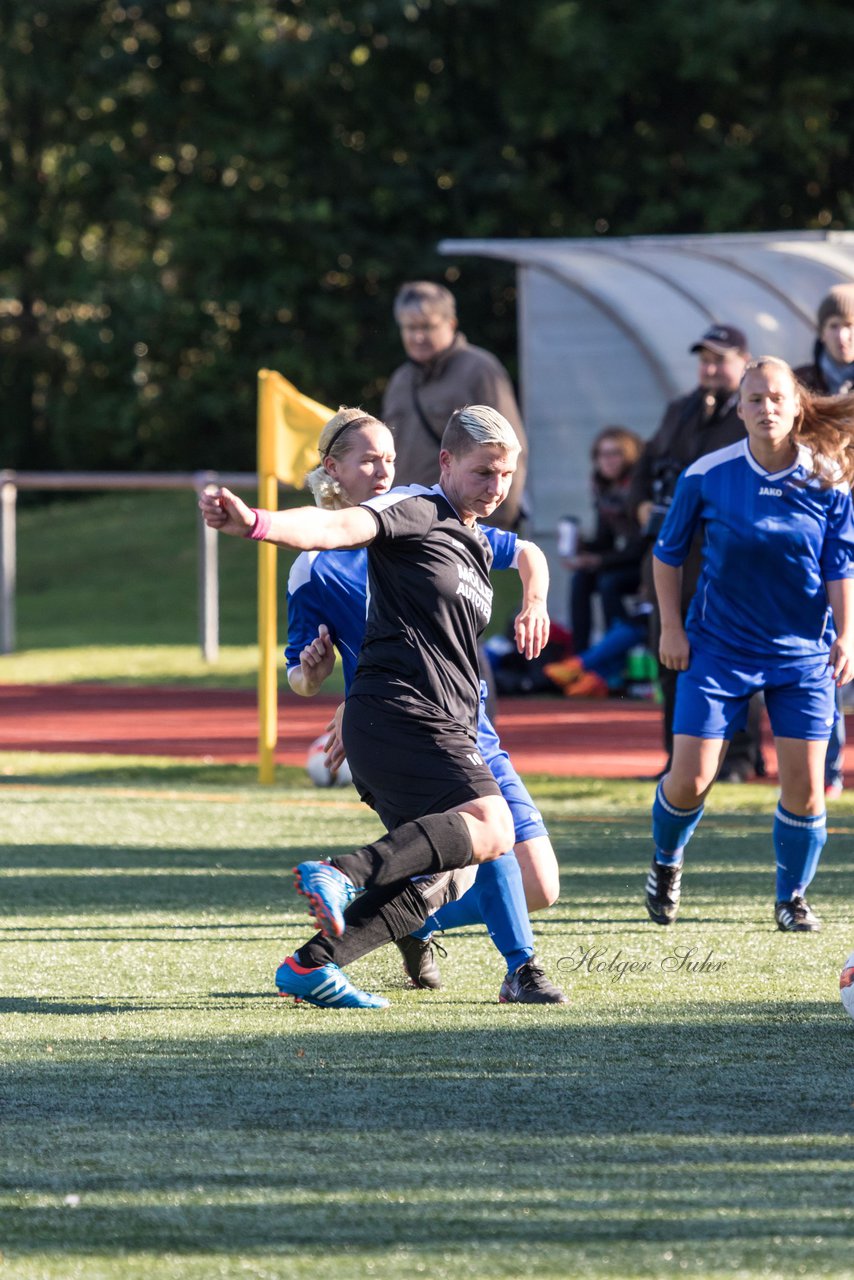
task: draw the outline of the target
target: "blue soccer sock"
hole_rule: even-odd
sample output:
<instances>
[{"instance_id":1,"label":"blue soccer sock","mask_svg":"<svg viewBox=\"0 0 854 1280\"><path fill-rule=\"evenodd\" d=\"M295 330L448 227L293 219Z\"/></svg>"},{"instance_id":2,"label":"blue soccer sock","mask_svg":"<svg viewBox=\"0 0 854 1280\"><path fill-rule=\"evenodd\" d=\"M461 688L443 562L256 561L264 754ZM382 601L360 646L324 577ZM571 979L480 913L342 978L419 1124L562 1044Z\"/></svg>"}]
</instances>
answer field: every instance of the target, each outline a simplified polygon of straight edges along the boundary
<instances>
[{"instance_id":1,"label":"blue soccer sock","mask_svg":"<svg viewBox=\"0 0 854 1280\"><path fill-rule=\"evenodd\" d=\"M495 860L482 864L479 868L474 887L479 890L482 917L494 944L504 958L509 972L513 972L534 954L534 938L528 914L521 872L515 853L511 851Z\"/></svg>"},{"instance_id":2,"label":"blue soccer sock","mask_svg":"<svg viewBox=\"0 0 854 1280\"><path fill-rule=\"evenodd\" d=\"M688 810L677 808L666 799L663 790L663 783L659 783L655 796L652 813L652 833L655 846L655 861L662 865L680 865L683 859L684 849L702 817L704 805Z\"/></svg>"},{"instance_id":3,"label":"blue soccer sock","mask_svg":"<svg viewBox=\"0 0 854 1280\"><path fill-rule=\"evenodd\" d=\"M794 895L802 896L816 874L821 853L827 839L826 812L812 816L794 815L778 804L774 819L773 836L776 864L776 901L790 901Z\"/></svg>"},{"instance_id":4,"label":"blue soccer sock","mask_svg":"<svg viewBox=\"0 0 854 1280\"><path fill-rule=\"evenodd\" d=\"M494 860L480 865L473 886L459 899L446 904L426 919L424 927L414 935L425 939L436 929L447 931L474 924L485 924L493 942L506 961L509 972L513 972L534 954L533 934L528 915L520 867L514 853L510 852Z\"/></svg>"},{"instance_id":5,"label":"blue soccer sock","mask_svg":"<svg viewBox=\"0 0 854 1280\"><path fill-rule=\"evenodd\" d=\"M472 925L484 923L481 912L479 891L476 882L458 899L448 902L426 917L424 924L420 929L414 931L412 936L426 940L437 930L449 931Z\"/></svg>"},{"instance_id":6,"label":"blue soccer sock","mask_svg":"<svg viewBox=\"0 0 854 1280\"><path fill-rule=\"evenodd\" d=\"M427 917L423 928L415 936L427 936L435 930L453 930L471 925L484 923L480 907L479 892L476 880L468 890L459 899L445 903L434 913ZM479 866L477 875L479 879L481 869Z\"/></svg>"}]
</instances>

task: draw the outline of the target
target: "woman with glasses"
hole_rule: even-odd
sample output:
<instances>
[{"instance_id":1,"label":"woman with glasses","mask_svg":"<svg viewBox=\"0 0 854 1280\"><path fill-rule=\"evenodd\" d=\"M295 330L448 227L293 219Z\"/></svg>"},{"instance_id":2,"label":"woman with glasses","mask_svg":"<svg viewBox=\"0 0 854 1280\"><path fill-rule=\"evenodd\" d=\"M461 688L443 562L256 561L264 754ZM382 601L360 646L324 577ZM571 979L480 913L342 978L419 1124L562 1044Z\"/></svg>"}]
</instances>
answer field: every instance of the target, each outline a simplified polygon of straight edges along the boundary
<instances>
[{"instance_id":1,"label":"woman with glasses","mask_svg":"<svg viewBox=\"0 0 854 1280\"><path fill-rule=\"evenodd\" d=\"M623 427L610 425L599 432L591 449L595 528L591 538L582 538L576 553L563 562L572 573L570 592L570 616L576 654L587 649L590 643L593 597L598 594L602 603L606 632L616 623L628 619L622 597L638 590L640 583L640 565L645 547L636 519L627 502L629 486L643 444L637 435Z\"/></svg>"}]
</instances>

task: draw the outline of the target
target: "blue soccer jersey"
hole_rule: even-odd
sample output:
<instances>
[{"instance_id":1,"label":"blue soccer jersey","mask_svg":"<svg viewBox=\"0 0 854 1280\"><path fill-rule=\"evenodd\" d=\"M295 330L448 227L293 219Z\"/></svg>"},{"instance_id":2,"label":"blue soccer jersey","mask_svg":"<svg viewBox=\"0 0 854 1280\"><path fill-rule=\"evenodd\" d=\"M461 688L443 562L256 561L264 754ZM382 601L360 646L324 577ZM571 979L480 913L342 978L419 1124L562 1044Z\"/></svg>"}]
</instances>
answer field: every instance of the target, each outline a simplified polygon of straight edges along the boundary
<instances>
[{"instance_id":1,"label":"blue soccer jersey","mask_svg":"<svg viewBox=\"0 0 854 1280\"><path fill-rule=\"evenodd\" d=\"M346 689L352 681L365 628L366 609L367 549L302 552L294 561L288 579L288 641L284 652L288 670L299 666L300 652L317 637L319 624L323 623L328 627L331 639L341 657Z\"/></svg>"},{"instance_id":2,"label":"blue soccer jersey","mask_svg":"<svg viewBox=\"0 0 854 1280\"><path fill-rule=\"evenodd\" d=\"M721 655L737 654L760 660L827 654L834 634L825 582L854 576L854 521L849 487L842 483L824 488L811 475L811 454L802 446L794 463L783 471L768 474L753 457L745 440L700 458L682 474L653 554L664 563L675 567L684 563L697 528L703 526L703 567L685 626L691 641Z\"/></svg>"}]
</instances>

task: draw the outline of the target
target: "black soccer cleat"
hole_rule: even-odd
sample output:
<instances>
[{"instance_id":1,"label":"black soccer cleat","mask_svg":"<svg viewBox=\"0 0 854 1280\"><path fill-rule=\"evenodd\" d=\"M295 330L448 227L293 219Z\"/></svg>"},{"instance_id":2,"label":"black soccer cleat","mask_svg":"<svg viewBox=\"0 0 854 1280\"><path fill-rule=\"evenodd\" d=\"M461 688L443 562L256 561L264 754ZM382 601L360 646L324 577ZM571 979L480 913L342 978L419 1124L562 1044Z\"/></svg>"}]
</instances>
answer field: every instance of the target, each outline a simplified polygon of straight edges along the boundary
<instances>
[{"instance_id":1,"label":"black soccer cleat","mask_svg":"<svg viewBox=\"0 0 854 1280\"><path fill-rule=\"evenodd\" d=\"M668 925L675 922L678 912L681 893L682 864L671 866L660 864L653 859L646 883L646 906L651 919L659 925Z\"/></svg>"},{"instance_id":2,"label":"black soccer cleat","mask_svg":"<svg viewBox=\"0 0 854 1280\"><path fill-rule=\"evenodd\" d=\"M817 932L821 930L821 922L803 897L794 894L790 901L776 901L774 913L778 929L785 932Z\"/></svg>"},{"instance_id":3,"label":"black soccer cleat","mask_svg":"<svg viewBox=\"0 0 854 1280\"><path fill-rule=\"evenodd\" d=\"M404 970L412 986L419 989L439 989L441 985L441 976L435 953L437 951L444 957L448 954L443 947L433 939L423 940L412 935L397 939L395 944L402 955Z\"/></svg>"},{"instance_id":4,"label":"black soccer cleat","mask_svg":"<svg viewBox=\"0 0 854 1280\"><path fill-rule=\"evenodd\" d=\"M549 980L536 958L532 957L512 973L507 974L502 984L499 995L499 1003L558 1004L569 1004L569 999L564 992Z\"/></svg>"}]
</instances>

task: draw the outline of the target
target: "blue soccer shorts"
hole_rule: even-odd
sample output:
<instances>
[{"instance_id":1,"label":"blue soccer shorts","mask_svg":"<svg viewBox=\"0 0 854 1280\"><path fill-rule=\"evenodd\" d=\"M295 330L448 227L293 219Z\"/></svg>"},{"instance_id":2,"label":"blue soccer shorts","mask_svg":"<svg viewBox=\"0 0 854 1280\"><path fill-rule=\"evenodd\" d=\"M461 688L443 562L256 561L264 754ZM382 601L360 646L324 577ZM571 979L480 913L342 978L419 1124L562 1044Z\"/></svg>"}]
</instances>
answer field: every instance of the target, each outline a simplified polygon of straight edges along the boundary
<instances>
[{"instance_id":1,"label":"blue soccer shorts","mask_svg":"<svg viewBox=\"0 0 854 1280\"><path fill-rule=\"evenodd\" d=\"M748 661L742 656L737 662L693 647L689 668L678 676L673 732L700 738L729 739L745 727L749 700L755 693L764 692L766 707L774 736L803 740L826 740L835 721L836 713L835 683L826 656L820 655L782 661Z\"/></svg>"},{"instance_id":2,"label":"blue soccer shorts","mask_svg":"<svg viewBox=\"0 0 854 1280\"><path fill-rule=\"evenodd\" d=\"M483 697L482 696L477 731L477 744L481 755L499 785L502 795L509 807L513 818L516 843L548 835L543 819L527 789L515 769L506 751L501 747L497 732L485 714Z\"/></svg>"}]
</instances>

